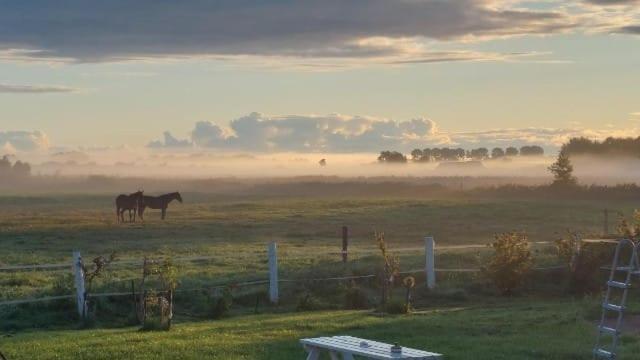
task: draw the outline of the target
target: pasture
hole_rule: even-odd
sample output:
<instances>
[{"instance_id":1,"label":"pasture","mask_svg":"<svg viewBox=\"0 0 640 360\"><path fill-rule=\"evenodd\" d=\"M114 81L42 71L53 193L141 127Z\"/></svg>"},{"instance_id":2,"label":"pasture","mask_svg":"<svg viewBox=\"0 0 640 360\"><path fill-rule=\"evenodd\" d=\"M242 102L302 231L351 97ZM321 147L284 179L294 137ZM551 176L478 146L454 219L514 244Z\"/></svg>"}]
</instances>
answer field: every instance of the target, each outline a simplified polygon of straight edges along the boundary
<instances>
[{"instance_id":1,"label":"pasture","mask_svg":"<svg viewBox=\"0 0 640 360\"><path fill-rule=\"evenodd\" d=\"M117 224L112 195L47 195L27 197L0 196L0 265L70 263L72 250L81 250L85 260L115 252L120 260L139 260L146 256L191 259L177 264L179 285L176 300L176 326L169 332L139 332L131 325L128 303L100 299L96 323L79 331L72 300L0 307L0 348L12 358L133 358L137 359L168 358L291 359L303 357L297 341L298 337L348 333L352 335L388 341L399 338L404 345L439 351L451 359L540 358L550 359L587 358L594 339L594 325L599 313L597 297L577 298L563 294L553 274L542 274L531 280L524 291L509 300L498 296L473 274L439 275L439 290L427 293L418 274L415 314L379 317L370 311L341 311L343 299L326 293L342 294L344 284L322 285L303 283L283 286L280 306L269 306L263 298L264 286L239 291L229 318L212 321L207 314L211 303L206 291L197 291L212 285L265 277L267 243L277 241L281 276L290 279L373 273L378 260L372 231L384 231L391 250L397 249L402 270L420 269L424 265L423 236L434 235L438 246L491 243L495 232L526 231L531 242L549 242L533 245L536 266L557 265L553 242L571 229L598 235L603 229L603 208L610 209L610 229L615 230L616 210L629 217L636 205L632 202L583 200L468 198L445 199L371 196L347 197L214 195L202 193L183 193L184 204L172 203L163 222L158 211L148 210L144 222ZM0 271L0 301L73 293L69 269L49 271ZM462 247L438 250L435 264L441 268L479 268L490 249ZM94 291L128 290L130 279L140 278L140 266L124 266L110 269L96 281ZM340 229L345 225L350 228L349 263L343 266L340 257ZM640 338L627 335L623 341L625 348L637 352ZM309 294L315 301L301 308L300 297Z\"/></svg>"}]
</instances>

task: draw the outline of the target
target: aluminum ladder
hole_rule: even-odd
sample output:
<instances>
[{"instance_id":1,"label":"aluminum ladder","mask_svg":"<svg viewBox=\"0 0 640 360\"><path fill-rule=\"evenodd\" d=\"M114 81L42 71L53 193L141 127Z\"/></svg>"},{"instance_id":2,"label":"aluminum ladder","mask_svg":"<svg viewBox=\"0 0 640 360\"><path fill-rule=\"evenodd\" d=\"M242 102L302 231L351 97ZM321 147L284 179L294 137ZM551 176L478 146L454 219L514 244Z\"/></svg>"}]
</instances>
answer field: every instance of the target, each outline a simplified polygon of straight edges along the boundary
<instances>
[{"instance_id":1,"label":"aluminum ladder","mask_svg":"<svg viewBox=\"0 0 640 360\"><path fill-rule=\"evenodd\" d=\"M616 351L619 341L628 293L631 286L632 276L640 274L640 263L638 259L638 246L631 239L622 239L617 243L609 277L607 284L607 289L602 308L602 316L598 328L596 344L593 350L593 359L616 359L617 355ZM628 248L631 252L626 266L619 266L621 254L624 248ZM610 312L614 313L616 318L614 327L607 326L607 316ZM618 292L619 304L612 303L612 292ZM609 337L612 341L608 347L603 347L603 337ZM625 273L623 280L618 280L616 275L619 272Z\"/></svg>"}]
</instances>

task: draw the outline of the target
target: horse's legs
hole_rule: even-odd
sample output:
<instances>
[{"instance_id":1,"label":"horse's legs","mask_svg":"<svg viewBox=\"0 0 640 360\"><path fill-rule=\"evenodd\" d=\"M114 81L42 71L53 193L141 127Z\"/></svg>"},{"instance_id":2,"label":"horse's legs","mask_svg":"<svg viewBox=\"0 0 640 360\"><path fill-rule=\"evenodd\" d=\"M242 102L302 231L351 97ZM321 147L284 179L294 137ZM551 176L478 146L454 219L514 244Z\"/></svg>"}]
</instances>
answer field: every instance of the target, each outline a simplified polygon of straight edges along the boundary
<instances>
[{"instance_id":1,"label":"horse's legs","mask_svg":"<svg viewBox=\"0 0 640 360\"><path fill-rule=\"evenodd\" d=\"M168 208L164 207L163 206L162 211L161 219L164 220L166 215L166 209Z\"/></svg>"},{"instance_id":2,"label":"horse's legs","mask_svg":"<svg viewBox=\"0 0 640 360\"><path fill-rule=\"evenodd\" d=\"M116 214L117 222L120 222L120 218L119 214L120 212L120 208L116 206Z\"/></svg>"},{"instance_id":3,"label":"horse's legs","mask_svg":"<svg viewBox=\"0 0 640 360\"><path fill-rule=\"evenodd\" d=\"M138 214L140 219L143 220L144 220L143 215L143 213L145 209L144 207L139 207L138 210Z\"/></svg>"}]
</instances>

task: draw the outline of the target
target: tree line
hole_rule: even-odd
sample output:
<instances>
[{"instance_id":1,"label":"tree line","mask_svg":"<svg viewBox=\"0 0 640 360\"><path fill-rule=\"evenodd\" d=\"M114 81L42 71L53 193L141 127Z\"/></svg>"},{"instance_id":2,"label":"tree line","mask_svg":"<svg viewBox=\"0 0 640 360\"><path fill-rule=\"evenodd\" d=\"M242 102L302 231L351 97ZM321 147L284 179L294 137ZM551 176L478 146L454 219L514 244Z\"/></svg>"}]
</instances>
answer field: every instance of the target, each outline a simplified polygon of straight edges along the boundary
<instances>
[{"instance_id":1,"label":"tree line","mask_svg":"<svg viewBox=\"0 0 640 360\"><path fill-rule=\"evenodd\" d=\"M12 164L8 156L4 155L0 160L0 179L6 179L23 178L31 176L31 167L29 163L18 160Z\"/></svg>"},{"instance_id":2,"label":"tree line","mask_svg":"<svg viewBox=\"0 0 640 360\"><path fill-rule=\"evenodd\" d=\"M560 150L568 156L575 155L619 156L622 155L636 157L640 156L640 137L636 138L617 138L609 137L602 141L593 140L583 137L571 138Z\"/></svg>"},{"instance_id":3,"label":"tree line","mask_svg":"<svg viewBox=\"0 0 640 360\"><path fill-rule=\"evenodd\" d=\"M440 148L413 149L410 154L412 162L431 162L450 161L479 160L496 159L505 157L526 156L539 156L544 155L544 149L536 144L529 146L523 146L519 148L513 147L502 148L496 147L490 151L486 146L468 150L461 148L450 148L446 147ZM378 158L378 162L393 163L405 163L409 161L408 157L402 153L397 151L387 151L381 152Z\"/></svg>"}]
</instances>

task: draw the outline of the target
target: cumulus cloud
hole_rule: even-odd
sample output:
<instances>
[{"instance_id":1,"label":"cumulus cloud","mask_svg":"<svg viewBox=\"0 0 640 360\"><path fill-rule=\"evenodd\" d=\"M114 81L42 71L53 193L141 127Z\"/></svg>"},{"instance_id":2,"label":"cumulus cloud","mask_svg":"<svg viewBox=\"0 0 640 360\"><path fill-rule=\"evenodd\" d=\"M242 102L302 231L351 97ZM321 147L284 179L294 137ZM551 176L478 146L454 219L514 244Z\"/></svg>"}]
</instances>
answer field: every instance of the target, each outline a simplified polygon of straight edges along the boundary
<instances>
[{"instance_id":1,"label":"cumulus cloud","mask_svg":"<svg viewBox=\"0 0 640 360\"><path fill-rule=\"evenodd\" d=\"M58 93L66 93L75 91L75 89L67 87L59 86L35 85L20 85L4 84L0 83L0 93L33 94Z\"/></svg>"},{"instance_id":2,"label":"cumulus cloud","mask_svg":"<svg viewBox=\"0 0 640 360\"><path fill-rule=\"evenodd\" d=\"M620 129L609 127L602 129L591 129L578 127L566 128L542 128L536 127L460 132L452 132L441 130L436 122L427 118L419 118L403 121L398 121L367 116L356 116L333 114L324 116L316 115L301 115L269 116L258 113L252 113L230 122L227 128L208 121L197 122L190 135L192 140L176 140L149 143L150 148L170 148L176 141L184 145L189 144L202 149L206 148L246 152L333 152L340 153L373 152L389 149L408 151L414 148L435 147L459 147L468 148L479 147L540 145L548 149L556 149L573 137L584 137L600 140L610 136L619 137L640 136L640 128Z\"/></svg>"},{"instance_id":3,"label":"cumulus cloud","mask_svg":"<svg viewBox=\"0 0 640 360\"><path fill-rule=\"evenodd\" d=\"M53 59L57 61L97 62L142 59L153 57L182 57L207 56L221 58L234 57L273 56L282 58L315 59L319 58L348 59L421 60L425 62L504 58L506 55L465 51L437 51L426 45L432 40L449 41L563 32L576 26L575 19L560 8L548 11L517 6L508 1L482 0L443 1L439 0L321 0L287 1L276 0L166 1L159 2L155 0L94 2L76 0L44 1L46 0L7 2L0 13L0 59L4 50L6 58L20 58L24 60Z\"/></svg>"},{"instance_id":4,"label":"cumulus cloud","mask_svg":"<svg viewBox=\"0 0 640 360\"><path fill-rule=\"evenodd\" d=\"M28 151L43 150L49 148L49 140L46 134L39 131L0 131L0 148L7 149L12 149L16 151Z\"/></svg>"},{"instance_id":5,"label":"cumulus cloud","mask_svg":"<svg viewBox=\"0 0 640 360\"><path fill-rule=\"evenodd\" d=\"M446 141L437 131L437 125L429 119L421 118L400 122L363 116L351 116L332 114L325 116L309 115L266 116L258 112L231 121L228 130L210 122L198 122L191 134L192 140L197 146L248 151L294 151L311 152L326 151L347 152L370 151L376 146L393 146L422 139L433 141Z\"/></svg>"}]
</instances>

